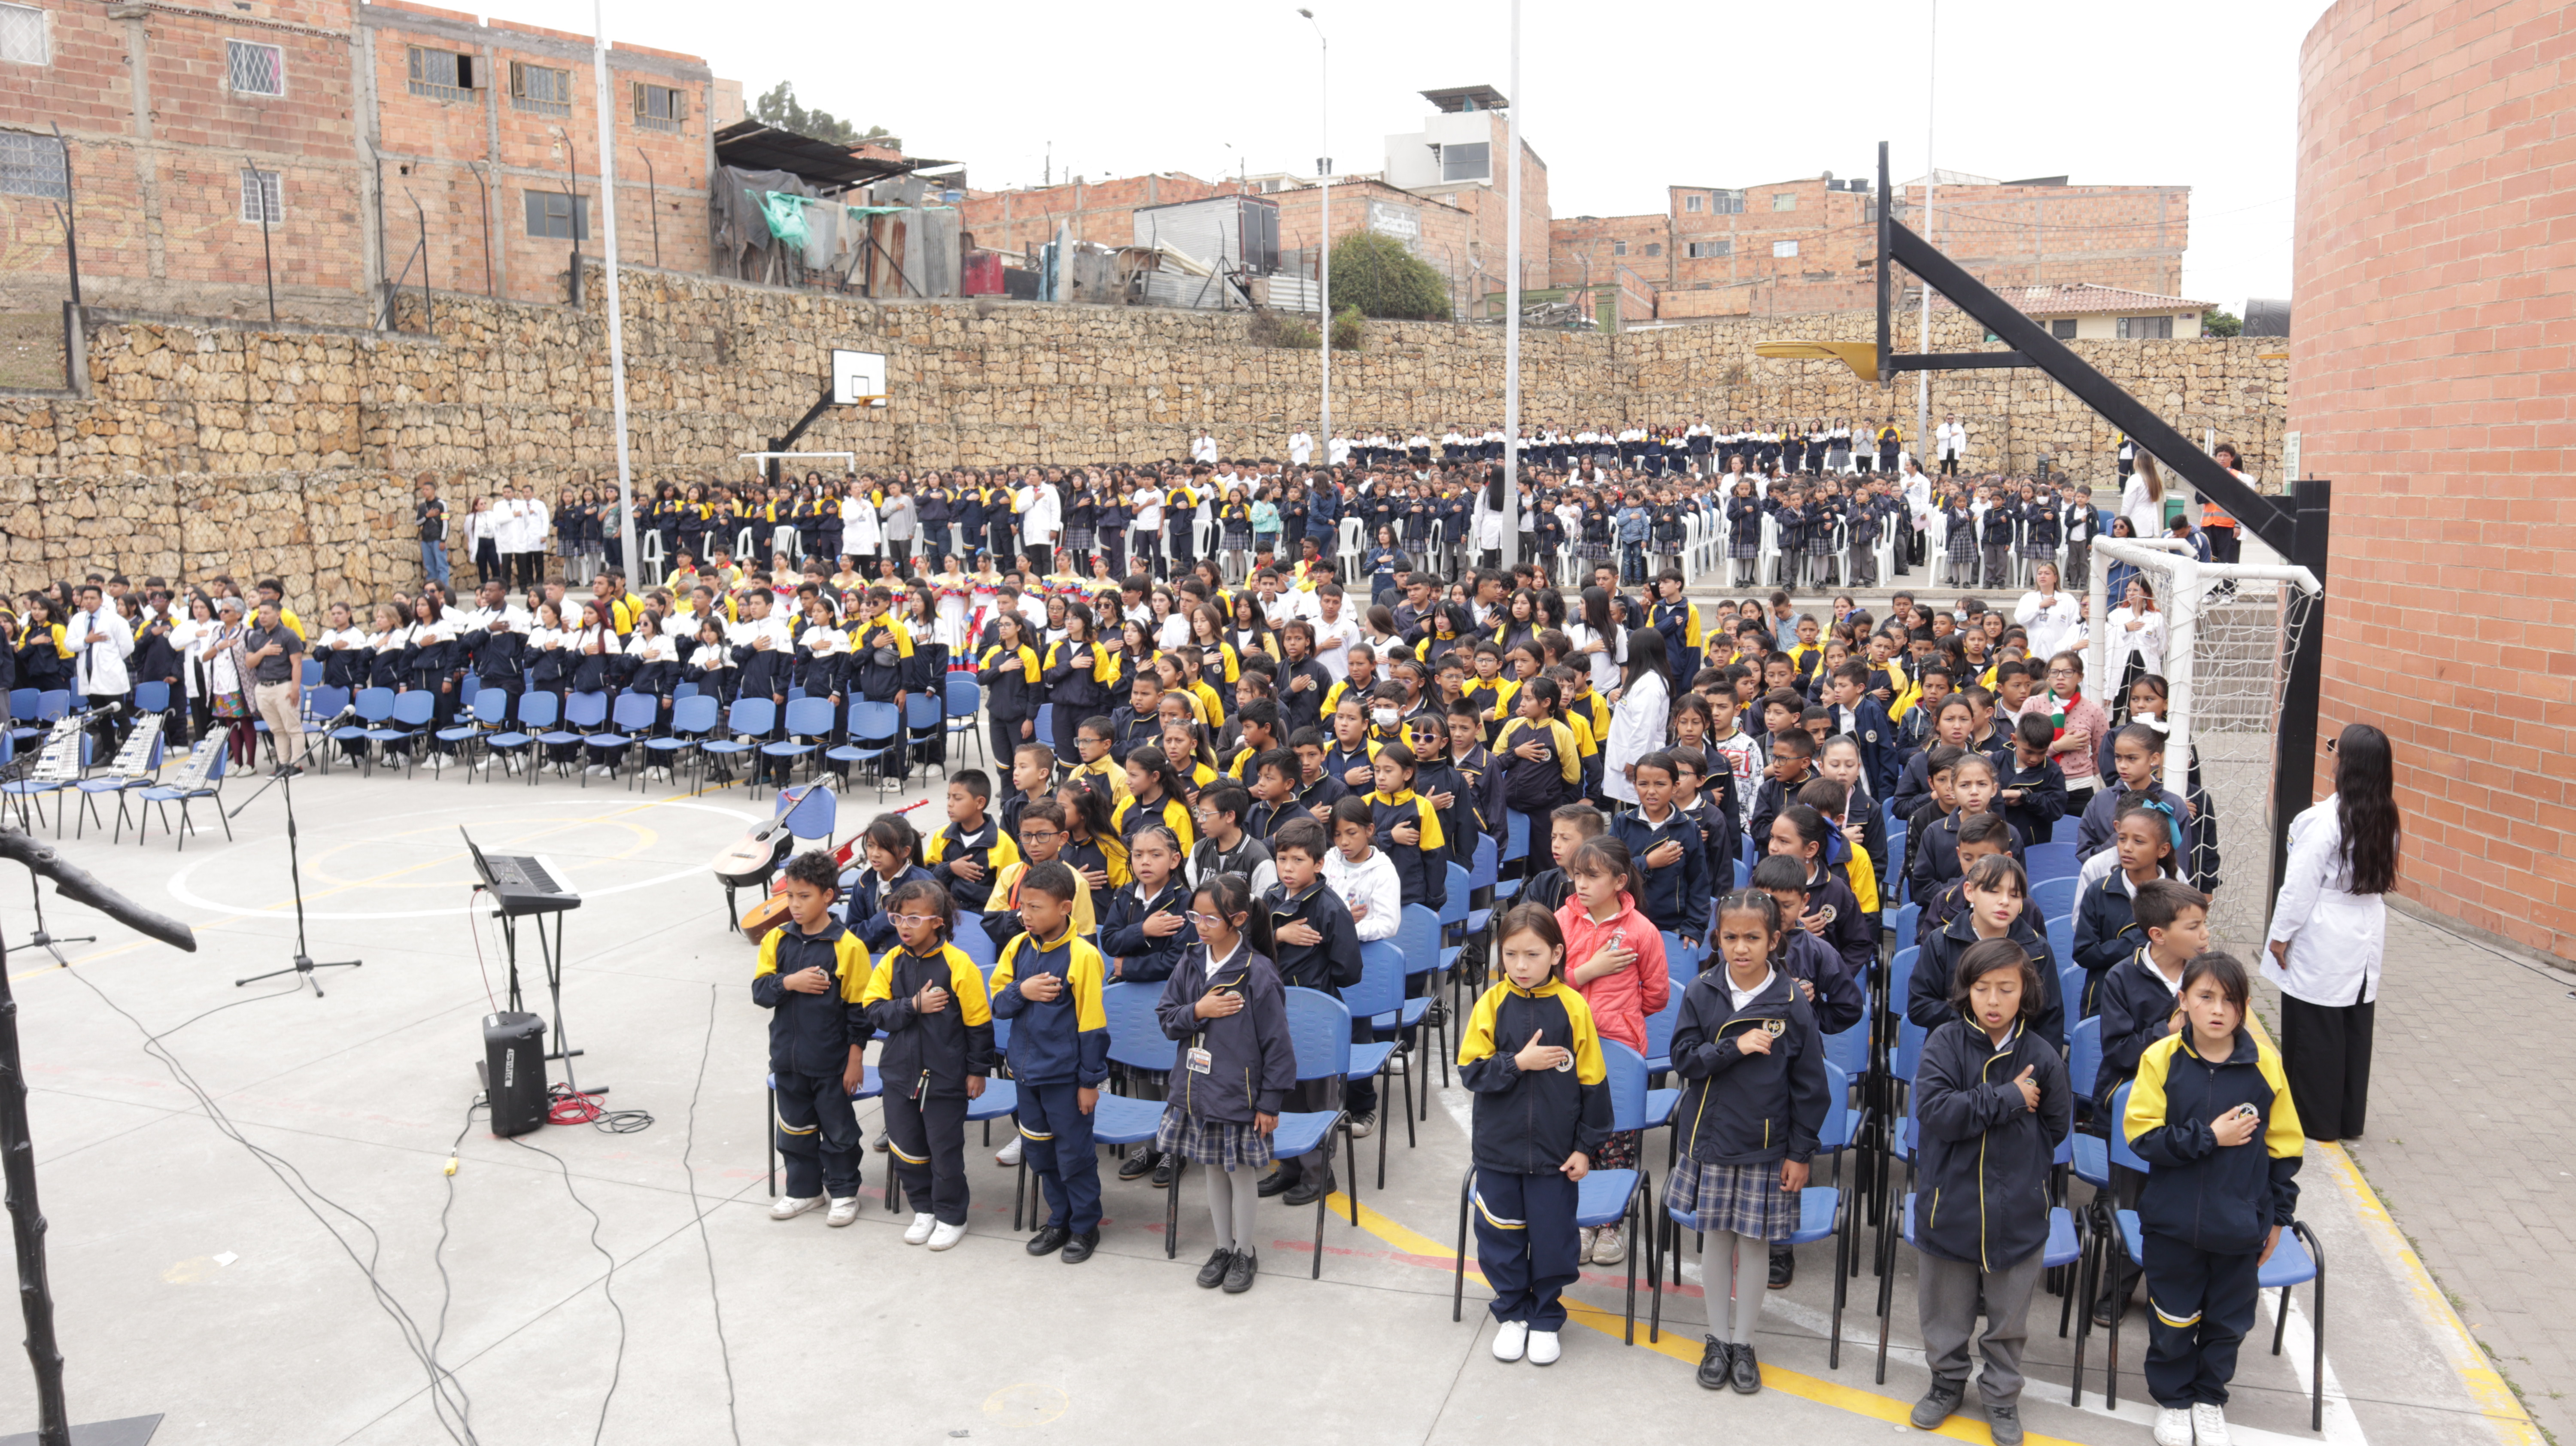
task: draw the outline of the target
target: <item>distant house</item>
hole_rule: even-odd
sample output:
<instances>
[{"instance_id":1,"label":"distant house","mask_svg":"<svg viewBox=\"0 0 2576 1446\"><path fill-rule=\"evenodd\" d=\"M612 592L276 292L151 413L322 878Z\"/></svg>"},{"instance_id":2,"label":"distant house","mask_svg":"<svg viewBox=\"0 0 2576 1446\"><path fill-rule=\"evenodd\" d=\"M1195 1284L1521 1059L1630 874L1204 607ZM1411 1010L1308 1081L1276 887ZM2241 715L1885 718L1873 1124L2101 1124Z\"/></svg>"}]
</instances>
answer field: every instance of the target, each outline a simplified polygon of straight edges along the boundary
<instances>
[{"instance_id":1,"label":"distant house","mask_svg":"<svg viewBox=\"0 0 2576 1446\"><path fill-rule=\"evenodd\" d=\"M2084 339L2156 340L2197 338L2201 335L2201 317L2211 303L2095 284L2077 284L1997 288L2001 298L2048 327L2051 335L2061 340Z\"/></svg>"}]
</instances>

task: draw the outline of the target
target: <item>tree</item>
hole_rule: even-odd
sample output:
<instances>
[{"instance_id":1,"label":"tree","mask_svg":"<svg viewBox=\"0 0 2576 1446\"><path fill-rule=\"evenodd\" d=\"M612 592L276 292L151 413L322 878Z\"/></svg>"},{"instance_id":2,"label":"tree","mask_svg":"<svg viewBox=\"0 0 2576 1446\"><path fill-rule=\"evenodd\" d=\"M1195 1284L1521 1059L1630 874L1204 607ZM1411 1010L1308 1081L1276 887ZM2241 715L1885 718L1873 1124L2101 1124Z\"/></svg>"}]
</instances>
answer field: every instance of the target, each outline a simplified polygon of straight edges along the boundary
<instances>
[{"instance_id":1,"label":"tree","mask_svg":"<svg viewBox=\"0 0 2576 1446\"><path fill-rule=\"evenodd\" d=\"M2203 336L2236 337L2241 335L2243 323L2239 317L2221 308L2211 307L2204 311L2201 323Z\"/></svg>"},{"instance_id":2,"label":"tree","mask_svg":"<svg viewBox=\"0 0 2576 1446\"><path fill-rule=\"evenodd\" d=\"M791 82L783 81L757 98L751 108L751 116L765 124L839 145L855 146L864 142L880 144L899 152L902 148L901 138L892 136L884 126L873 126L863 130L820 109L808 110L796 101Z\"/></svg>"},{"instance_id":3,"label":"tree","mask_svg":"<svg viewBox=\"0 0 2576 1446\"><path fill-rule=\"evenodd\" d=\"M1352 234L1333 247L1331 259L1333 299L1337 306L1354 306L1366 317L1421 320L1449 320L1453 316L1448 283L1435 269L1394 239L1370 231Z\"/></svg>"}]
</instances>

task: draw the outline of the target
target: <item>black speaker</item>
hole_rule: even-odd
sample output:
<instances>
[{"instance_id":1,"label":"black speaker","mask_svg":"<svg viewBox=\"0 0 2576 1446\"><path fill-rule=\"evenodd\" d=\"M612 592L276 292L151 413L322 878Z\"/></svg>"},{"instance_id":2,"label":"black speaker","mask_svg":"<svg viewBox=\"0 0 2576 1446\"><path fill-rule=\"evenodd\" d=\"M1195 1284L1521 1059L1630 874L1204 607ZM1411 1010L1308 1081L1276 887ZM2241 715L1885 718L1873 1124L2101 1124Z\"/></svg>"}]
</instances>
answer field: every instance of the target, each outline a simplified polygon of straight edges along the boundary
<instances>
[{"instance_id":1,"label":"black speaker","mask_svg":"<svg viewBox=\"0 0 2576 1446\"><path fill-rule=\"evenodd\" d=\"M541 1015L522 1012L500 1012L485 1016L483 1032L485 1055L483 1073L493 1135L507 1137L539 1130L547 1120L544 1036L546 1027Z\"/></svg>"}]
</instances>

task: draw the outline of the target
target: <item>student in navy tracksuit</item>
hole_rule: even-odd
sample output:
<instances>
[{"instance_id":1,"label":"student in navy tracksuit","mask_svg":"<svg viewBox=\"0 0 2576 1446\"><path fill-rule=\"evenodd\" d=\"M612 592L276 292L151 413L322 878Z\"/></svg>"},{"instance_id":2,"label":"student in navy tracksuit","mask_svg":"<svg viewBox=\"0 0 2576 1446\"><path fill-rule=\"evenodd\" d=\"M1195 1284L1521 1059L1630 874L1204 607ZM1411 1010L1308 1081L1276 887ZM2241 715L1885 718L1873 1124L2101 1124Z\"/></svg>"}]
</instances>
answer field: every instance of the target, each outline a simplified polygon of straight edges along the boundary
<instances>
[{"instance_id":1,"label":"student in navy tracksuit","mask_svg":"<svg viewBox=\"0 0 2576 1446\"><path fill-rule=\"evenodd\" d=\"M1658 749L1636 759L1632 781L1640 806L1613 816L1608 832L1626 845L1646 884L1646 896L1634 900L1634 906L1661 931L1678 935L1686 945L1695 946L1705 938L1707 901L1712 897L1711 873L1697 823L1677 805L1673 795L1677 769L1672 754Z\"/></svg>"},{"instance_id":2,"label":"student in navy tracksuit","mask_svg":"<svg viewBox=\"0 0 2576 1446\"><path fill-rule=\"evenodd\" d=\"M2072 948L2075 962L2087 971L2087 989L2078 1018L2091 1017L2101 1008L2094 997L2108 973L2136 952L2145 939L2135 918L2135 899L2148 883L2175 875L2177 852L2172 839L2171 820L2158 810L2137 804L2120 812L2115 836L2116 866L2098 882L2078 893Z\"/></svg>"},{"instance_id":3,"label":"student in navy tracksuit","mask_svg":"<svg viewBox=\"0 0 2576 1446\"><path fill-rule=\"evenodd\" d=\"M2048 842L2054 825L2066 812L2067 788L2062 769L2046 752L2055 732L2047 713L2025 713L2013 726L2010 753L1999 761L1997 806L2027 844Z\"/></svg>"},{"instance_id":4,"label":"student in navy tracksuit","mask_svg":"<svg viewBox=\"0 0 2576 1446\"><path fill-rule=\"evenodd\" d=\"M2001 773L1992 760L1980 753L1965 752L1952 768L1951 791L1957 807L1918 830L1909 830L1910 862L1907 881L1915 899L1933 897L1943 885L1961 876L1957 852L1958 830L1967 817L1983 812L2004 813L1996 799ZM2010 850L2018 860L2030 841L2015 828Z\"/></svg>"},{"instance_id":5,"label":"student in navy tracksuit","mask_svg":"<svg viewBox=\"0 0 2576 1446\"><path fill-rule=\"evenodd\" d=\"M1827 854L1834 830L1819 811L1801 803L1792 805L1775 818L1767 837L1757 840L1772 856L1786 856L1796 862L1803 873L1807 905L1799 919L1825 916L1818 935L1842 957L1849 972L1863 978L1877 960L1878 927L1861 908L1846 881L1829 866Z\"/></svg>"},{"instance_id":6,"label":"student in navy tracksuit","mask_svg":"<svg viewBox=\"0 0 2576 1446\"><path fill-rule=\"evenodd\" d=\"M1914 1197L1914 1241L1922 1255L1917 1306L1933 1385L1911 1413L1915 1428L1934 1431L1964 1398L1970 1343L1981 1310L1989 1323L1977 1342L1986 1363L1978 1384L1996 1446L2016 1446L2023 1438L2018 1410L2028 1309L2041 1276L2050 1216L2049 1182L2055 1150L2072 1130L2072 1096L2064 1060L2028 1023L2044 990L2037 967L2011 941L1989 939L1962 954L1949 986L1955 1014L1925 1040L1912 1097L1919 1151Z\"/></svg>"},{"instance_id":7,"label":"student in navy tracksuit","mask_svg":"<svg viewBox=\"0 0 2576 1446\"><path fill-rule=\"evenodd\" d=\"M839 913L871 950L881 952L895 946L898 935L884 905L901 884L915 880L931 881L931 874L917 862L921 836L901 814L884 813L871 820L862 833L860 843L868 867L850 872L841 880L848 893Z\"/></svg>"},{"instance_id":8,"label":"student in navy tracksuit","mask_svg":"<svg viewBox=\"0 0 2576 1446\"><path fill-rule=\"evenodd\" d=\"M915 1212L904 1241L943 1250L953 1247L966 1230L970 1197L963 1161L963 1127L968 1101L980 1096L994 1065L992 1020L981 970L951 939L954 907L937 883L924 879L898 885L887 904L902 946L879 956L862 997L871 1023L885 1040L879 1059L884 1124L897 1181Z\"/></svg>"},{"instance_id":9,"label":"student in navy tracksuit","mask_svg":"<svg viewBox=\"0 0 2576 1446\"><path fill-rule=\"evenodd\" d=\"M1829 942L1802 928L1792 927L1783 931L1772 959L1773 966L1801 984L1801 993L1814 1009L1821 1034L1836 1035L1858 1023L1865 1006L1862 978ZM1812 909L1806 887L1807 870L1794 858L1776 855L1763 860L1753 871L1751 887L1770 895L1780 907L1783 918L1793 920Z\"/></svg>"},{"instance_id":10,"label":"student in navy tracksuit","mask_svg":"<svg viewBox=\"0 0 2576 1446\"><path fill-rule=\"evenodd\" d=\"M871 973L869 953L829 912L838 888L832 856L820 850L796 855L783 871L790 920L763 938L753 984L753 1001L771 1012L769 1058L779 1154L786 1160L786 1188L771 1210L772 1218L786 1220L830 1199L829 1224L844 1227L856 1218L863 1138L850 1097L864 1076L863 1051L873 1032L862 996Z\"/></svg>"},{"instance_id":11,"label":"student in navy tracksuit","mask_svg":"<svg viewBox=\"0 0 2576 1446\"><path fill-rule=\"evenodd\" d=\"M1963 954L1979 940L2005 938L2023 947L2033 959L2041 978L2040 1000L2029 1014L2032 1031L2062 1049L2066 1033L2065 1007L2059 995L2057 969L2050 946L2027 907L2027 882L2020 865L2007 856L1979 858L1964 877L1966 908L1920 948L1904 1005L1906 1016L1927 1030L1937 1028L1955 1015L1948 985Z\"/></svg>"},{"instance_id":12,"label":"student in navy tracksuit","mask_svg":"<svg viewBox=\"0 0 2576 1446\"><path fill-rule=\"evenodd\" d=\"M2136 921L2129 954L2103 972L2090 992L2099 1016L2100 1062L2095 1080L2079 1082L2091 1093L2096 1117L2109 1120L2119 1089L2134 1078L2148 1049L2174 1032L2186 964L2209 949L2207 898L2179 880L2159 878L2139 887L2132 905ZM2097 1325L2112 1327L2132 1296L2140 1271L2122 1252L2115 1252L2091 1308ZM2109 1167L2109 1187L2117 1208L2134 1208L2145 1176L2133 1168L2114 1161Z\"/></svg>"},{"instance_id":13,"label":"student in navy tracksuit","mask_svg":"<svg viewBox=\"0 0 2576 1446\"><path fill-rule=\"evenodd\" d=\"M1289 1035L1285 993L1273 963L1257 946L1268 937L1267 918L1256 911L1242 876L1226 874L1202 882L1190 896L1201 938L1166 981L1157 1008L1158 1021L1175 1046L1168 1103L1155 1137L1157 1151L1205 1166L1207 1198L1218 1245L1197 1276L1199 1286L1238 1294L1250 1289L1258 1275L1256 1177L1273 1159L1271 1140L1286 1099L1297 1084L1297 1066Z\"/></svg>"},{"instance_id":14,"label":"student in navy tracksuit","mask_svg":"<svg viewBox=\"0 0 2576 1446\"><path fill-rule=\"evenodd\" d=\"M1474 1096L1471 1132L1473 1206L1479 1265L1496 1294L1490 1310L1498 1325L1493 1354L1500 1360L1551 1364L1560 1357L1559 1333L1566 1318L1560 1292L1579 1278L1577 1213L1579 1186L1614 1125L1604 1056L1589 1008L1565 979L1565 941L1556 920L1543 909L1525 904L1510 911L1498 931L1499 978L1478 1000L1459 1039L1459 1080Z\"/></svg>"},{"instance_id":15,"label":"student in navy tracksuit","mask_svg":"<svg viewBox=\"0 0 2576 1446\"><path fill-rule=\"evenodd\" d=\"M1269 841L1278 881L1263 892L1256 906L1267 917L1276 968L1284 987L1314 989L1337 997L1361 981L1363 969L1360 940L1347 904L1320 876L1330 846L1325 826L1306 813L1288 820ZM1329 1139L1314 1152L1278 1162L1278 1170L1261 1182L1258 1193L1263 1199L1298 1189L1298 1204L1337 1189ZM1302 1083L1290 1105L1298 1110L1344 1107L1356 1118L1374 1115L1378 1107L1375 1081L1361 1080L1325 1090L1328 1081ZM1374 1038L1366 1019L1354 1020L1354 1042ZM1312 1188L1302 1188L1311 1174Z\"/></svg>"},{"instance_id":16,"label":"student in navy tracksuit","mask_svg":"<svg viewBox=\"0 0 2576 1446\"><path fill-rule=\"evenodd\" d=\"M1061 1250L1065 1264L1088 1260L1098 1244L1101 1193L1091 1117L1108 1070L1108 1026L1101 998L1107 963L1098 949L1072 931L1075 876L1062 862L1031 865L1017 891L1024 931L1004 946L989 982L995 1017L1014 1021L1007 1057L1018 1092L1017 1122L1027 1165L1036 1175L1052 1213L1025 1248L1034 1256Z\"/></svg>"},{"instance_id":17,"label":"student in navy tracksuit","mask_svg":"<svg viewBox=\"0 0 2576 1446\"><path fill-rule=\"evenodd\" d=\"M2224 1410L2240 1343L2256 1313L2258 1272L2294 1221L2304 1137L2277 1050L2245 1026L2250 987L2244 966L2225 953L2209 953L2186 965L2178 994L2189 1027L2147 1048L2119 1127L2150 1170L2138 1199L2144 1271L2153 1308L2144 1377L2159 1410L2157 1440L2225 1440Z\"/></svg>"}]
</instances>

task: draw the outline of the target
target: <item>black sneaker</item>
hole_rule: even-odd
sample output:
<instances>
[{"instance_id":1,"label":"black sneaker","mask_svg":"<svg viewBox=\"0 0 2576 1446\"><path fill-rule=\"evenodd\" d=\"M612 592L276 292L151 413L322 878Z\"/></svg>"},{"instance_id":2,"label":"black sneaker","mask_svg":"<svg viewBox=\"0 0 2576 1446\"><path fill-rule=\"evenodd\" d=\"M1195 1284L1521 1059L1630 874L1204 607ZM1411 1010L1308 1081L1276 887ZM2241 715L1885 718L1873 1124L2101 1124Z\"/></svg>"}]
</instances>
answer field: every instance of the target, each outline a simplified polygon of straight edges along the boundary
<instances>
[{"instance_id":1,"label":"black sneaker","mask_svg":"<svg viewBox=\"0 0 2576 1446\"><path fill-rule=\"evenodd\" d=\"M1730 1372L1729 1384L1737 1393L1750 1395L1759 1392L1762 1385L1754 1346L1748 1342L1734 1346Z\"/></svg>"},{"instance_id":2,"label":"black sneaker","mask_svg":"<svg viewBox=\"0 0 2576 1446\"><path fill-rule=\"evenodd\" d=\"M1099 1230L1095 1228L1089 1231L1071 1235L1063 1244L1059 1259L1068 1264L1078 1264L1089 1259L1096 1250L1099 1240Z\"/></svg>"},{"instance_id":3,"label":"black sneaker","mask_svg":"<svg viewBox=\"0 0 2576 1446\"><path fill-rule=\"evenodd\" d=\"M1725 1388L1730 1377L1734 1346L1711 1336L1706 1336L1703 1358L1697 1369L1695 1379L1702 1388L1717 1390Z\"/></svg>"},{"instance_id":4,"label":"black sneaker","mask_svg":"<svg viewBox=\"0 0 2576 1446\"><path fill-rule=\"evenodd\" d=\"M1159 1152L1148 1150L1137 1150L1130 1153L1123 1159L1116 1174L1121 1181L1130 1181L1140 1178L1155 1169L1161 1158Z\"/></svg>"},{"instance_id":5,"label":"black sneaker","mask_svg":"<svg viewBox=\"0 0 2576 1446\"><path fill-rule=\"evenodd\" d=\"M2125 1295L2106 1294L2096 1299L2092 1314L2093 1326L2102 1329L2114 1329L2127 1304Z\"/></svg>"},{"instance_id":6,"label":"black sneaker","mask_svg":"<svg viewBox=\"0 0 2576 1446\"><path fill-rule=\"evenodd\" d=\"M1050 1223L1039 1230L1026 1244L1026 1251L1033 1256L1043 1256L1064 1248L1073 1235L1069 1227Z\"/></svg>"},{"instance_id":7,"label":"black sneaker","mask_svg":"<svg viewBox=\"0 0 2576 1446\"><path fill-rule=\"evenodd\" d=\"M1987 1411L1994 1446L2020 1446L2024 1439L2024 1433L2018 1414L2017 1403L1989 1404Z\"/></svg>"},{"instance_id":8,"label":"black sneaker","mask_svg":"<svg viewBox=\"0 0 2576 1446\"><path fill-rule=\"evenodd\" d=\"M1223 1287L1225 1293L1240 1294L1251 1289L1258 1272L1257 1252L1247 1248L1233 1252L1224 1276Z\"/></svg>"},{"instance_id":9,"label":"black sneaker","mask_svg":"<svg viewBox=\"0 0 2576 1446\"><path fill-rule=\"evenodd\" d=\"M1338 1189L1335 1173L1327 1169L1320 1177L1303 1177L1285 1193L1284 1202L1291 1207L1310 1205Z\"/></svg>"},{"instance_id":10,"label":"black sneaker","mask_svg":"<svg viewBox=\"0 0 2576 1446\"><path fill-rule=\"evenodd\" d=\"M1167 1153L1157 1159L1151 1170L1151 1183L1154 1188L1167 1189L1171 1187L1177 1170L1177 1162Z\"/></svg>"},{"instance_id":11,"label":"black sneaker","mask_svg":"<svg viewBox=\"0 0 2576 1446\"><path fill-rule=\"evenodd\" d=\"M1963 1398L1964 1382L1936 1377L1927 1392L1912 1408L1909 1419L1915 1430L1934 1431L1956 1411Z\"/></svg>"},{"instance_id":12,"label":"black sneaker","mask_svg":"<svg viewBox=\"0 0 2576 1446\"><path fill-rule=\"evenodd\" d=\"M1234 1253L1225 1247L1217 1247L1196 1275L1196 1284L1202 1288L1216 1288L1225 1281Z\"/></svg>"},{"instance_id":13,"label":"black sneaker","mask_svg":"<svg viewBox=\"0 0 2576 1446\"><path fill-rule=\"evenodd\" d=\"M1260 1180L1256 1188L1257 1197L1264 1199L1274 1198L1296 1187L1302 1177L1302 1169L1294 1161L1280 1161L1275 1169Z\"/></svg>"},{"instance_id":14,"label":"black sneaker","mask_svg":"<svg viewBox=\"0 0 2576 1446\"><path fill-rule=\"evenodd\" d=\"M1792 1247L1776 1244L1771 1247L1769 1258L1768 1289L1777 1291L1785 1289L1793 1282L1796 1268L1796 1258Z\"/></svg>"}]
</instances>

